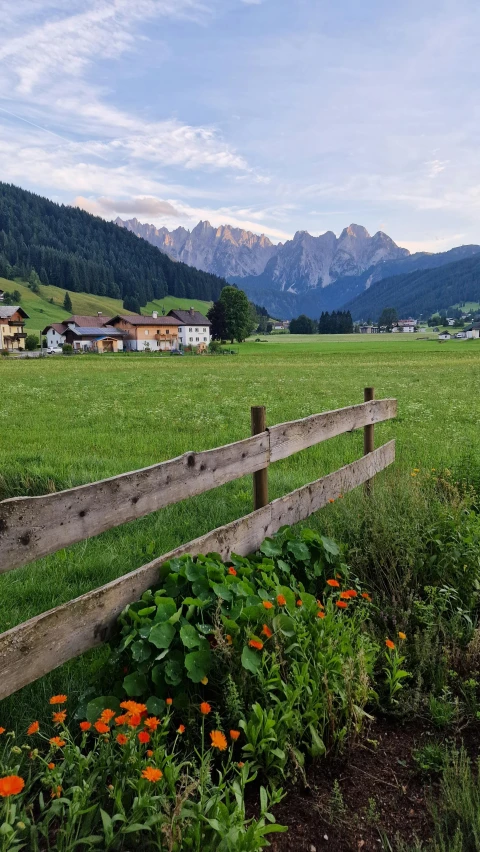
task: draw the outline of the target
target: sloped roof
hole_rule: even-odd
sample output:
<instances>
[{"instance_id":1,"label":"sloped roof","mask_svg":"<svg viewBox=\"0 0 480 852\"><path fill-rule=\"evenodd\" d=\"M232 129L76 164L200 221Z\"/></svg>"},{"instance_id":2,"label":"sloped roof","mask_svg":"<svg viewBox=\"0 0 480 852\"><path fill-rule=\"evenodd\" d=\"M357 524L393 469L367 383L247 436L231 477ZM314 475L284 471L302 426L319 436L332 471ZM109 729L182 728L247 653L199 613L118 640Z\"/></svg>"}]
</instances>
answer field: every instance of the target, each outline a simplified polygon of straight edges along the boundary
<instances>
[{"instance_id":1,"label":"sloped roof","mask_svg":"<svg viewBox=\"0 0 480 852\"><path fill-rule=\"evenodd\" d=\"M53 329L58 332L58 333L63 335L66 331L67 327L65 323L54 323L50 324L42 330L42 334L47 334L47 333L49 329Z\"/></svg>"},{"instance_id":2,"label":"sloped roof","mask_svg":"<svg viewBox=\"0 0 480 852\"><path fill-rule=\"evenodd\" d=\"M177 318L184 325L192 324L201 325L211 325L210 321L198 311L182 310L173 309L169 312L169 316Z\"/></svg>"},{"instance_id":3,"label":"sloped roof","mask_svg":"<svg viewBox=\"0 0 480 852\"><path fill-rule=\"evenodd\" d=\"M96 316L80 315L72 315L63 322L67 324L73 322L76 326L83 327L93 327L97 328L110 323L111 318L107 316L102 316L94 315Z\"/></svg>"},{"instance_id":4,"label":"sloped roof","mask_svg":"<svg viewBox=\"0 0 480 852\"><path fill-rule=\"evenodd\" d=\"M119 330L111 326L93 327L78 327L66 329L77 336L100 336L104 337L107 332L109 336L121 337L124 334Z\"/></svg>"},{"instance_id":5,"label":"sloped roof","mask_svg":"<svg viewBox=\"0 0 480 852\"><path fill-rule=\"evenodd\" d=\"M21 306L0 306L0 319L8 319L14 315L17 311L24 319L29 318L29 315L25 312Z\"/></svg>"},{"instance_id":6,"label":"sloped roof","mask_svg":"<svg viewBox=\"0 0 480 852\"><path fill-rule=\"evenodd\" d=\"M135 314L137 315L118 315L112 318L110 321L112 323L123 320L134 326L154 326L163 325L178 326L182 324L179 320L171 316L165 316L161 315L156 318L149 316L143 316Z\"/></svg>"}]
</instances>

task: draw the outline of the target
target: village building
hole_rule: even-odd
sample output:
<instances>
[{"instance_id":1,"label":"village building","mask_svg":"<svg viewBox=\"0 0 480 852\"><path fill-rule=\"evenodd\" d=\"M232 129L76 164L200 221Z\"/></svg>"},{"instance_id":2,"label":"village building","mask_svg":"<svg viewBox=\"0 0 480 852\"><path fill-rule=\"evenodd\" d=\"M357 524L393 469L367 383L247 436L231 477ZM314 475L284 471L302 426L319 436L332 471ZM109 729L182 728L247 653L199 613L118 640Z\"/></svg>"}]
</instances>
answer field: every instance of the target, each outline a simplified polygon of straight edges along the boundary
<instances>
[{"instance_id":1,"label":"village building","mask_svg":"<svg viewBox=\"0 0 480 852\"><path fill-rule=\"evenodd\" d=\"M66 338L66 331L70 328L82 328L95 329L102 328L110 322L109 317L104 317L102 313L98 311L97 315L73 315L66 320L60 323L53 323L47 326L41 333L46 336L48 350L51 349L62 347L64 343L69 342ZM80 348L90 348L84 345ZM94 338L92 336L92 346L94 342Z\"/></svg>"},{"instance_id":2,"label":"village building","mask_svg":"<svg viewBox=\"0 0 480 852\"><path fill-rule=\"evenodd\" d=\"M444 331L439 334L438 339L443 341L446 340L450 340L452 336L448 331Z\"/></svg>"},{"instance_id":3,"label":"village building","mask_svg":"<svg viewBox=\"0 0 480 852\"><path fill-rule=\"evenodd\" d=\"M124 349L132 351L173 351L179 349L179 328L183 325L175 316L160 316L154 311L151 316L131 315L117 315L110 320L108 324L123 333Z\"/></svg>"},{"instance_id":4,"label":"village building","mask_svg":"<svg viewBox=\"0 0 480 852\"><path fill-rule=\"evenodd\" d=\"M73 347L74 350L91 350L98 353L123 351L123 342L125 335L121 330L107 325L100 327L81 327L72 325L67 328L65 335L65 342Z\"/></svg>"},{"instance_id":5,"label":"village building","mask_svg":"<svg viewBox=\"0 0 480 852\"><path fill-rule=\"evenodd\" d=\"M380 329L378 326L372 325L361 325L360 328L360 333L365 334L371 334L380 333Z\"/></svg>"},{"instance_id":6,"label":"village building","mask_svg":"<svg viewBox=\"0 0 480 852\"><path fill-rule=\"evenodd\" d=\"M193 347L200 351L204 351L209 345L211 338L211 324L209 320L192 307L188 310L172 309L167 316L174 318L179 321L178 332L178 337L180 348Z\"/></svg>"},{"instance_id":7,"label":"village building","mask_svg":"<svg viewBox=\"0 0 480 852\"><path fill-rule=\"evenodd\" d=\"M465 334L468 339L478 339L480 336L480 323L476 322L465 328L464 329Z\"/></svg>"},{"instance_id":8,"label":"village building","mask_svg":"<svg viewBox=\"0 0 480 852\"><path fill-rule=\"evenodd\" d=\"M16 351L25 350L25 339L27 335L24 329L25 319L30 318L20 306L2 306L0 308L0 350Z\"/></svg>"}]
</instances>

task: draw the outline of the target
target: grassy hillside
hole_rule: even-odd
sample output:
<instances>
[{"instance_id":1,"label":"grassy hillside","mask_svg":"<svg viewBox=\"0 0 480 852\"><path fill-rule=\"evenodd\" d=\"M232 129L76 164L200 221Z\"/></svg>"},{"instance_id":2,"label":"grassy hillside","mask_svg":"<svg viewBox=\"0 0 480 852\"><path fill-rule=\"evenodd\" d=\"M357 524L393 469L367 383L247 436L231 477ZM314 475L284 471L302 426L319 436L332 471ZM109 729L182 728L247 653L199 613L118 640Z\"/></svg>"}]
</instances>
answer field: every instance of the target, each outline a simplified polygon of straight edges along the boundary
<instances>
[{"instance_id":1,"label":"grassy hillside","mask_svg":"<svg viewBox=\"0 0 480 852\"><path fill-rule=\"evenodd\" d=\"M40 286L40 294L33 293L25 283L17 280L13 282L6 279L0 278L0 289L8 291L18 290L21 295L20 304L30 317L26 322L26 327L37 333L47 325L53 322L61 322L70 315L63 308L64 290L54 286ZM74 314L96 315L99 310L105 315L112 315L125 312L121 300L85 293L78 293L70 292ZM173 308L187 309L191 306L205 314L211 303L199 300L183 299L172 296L167 296L162 299L149 302L142 310L142 314L150 314L154 309L161 313L163 306L167 314ZM49 301L53 298L53 304Z\"/></svg>"}]
</instances>

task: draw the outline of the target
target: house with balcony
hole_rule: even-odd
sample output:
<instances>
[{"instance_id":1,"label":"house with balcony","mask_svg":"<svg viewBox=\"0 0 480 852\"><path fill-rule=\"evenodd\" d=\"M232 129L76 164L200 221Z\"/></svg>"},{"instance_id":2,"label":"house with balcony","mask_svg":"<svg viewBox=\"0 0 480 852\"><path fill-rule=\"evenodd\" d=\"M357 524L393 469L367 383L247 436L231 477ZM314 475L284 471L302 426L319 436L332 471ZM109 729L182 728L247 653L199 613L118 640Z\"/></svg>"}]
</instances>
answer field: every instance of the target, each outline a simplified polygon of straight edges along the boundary
<instances>
[{"instance_id":1,"label":"house with balcony","mask_svg":"<svg viewBox=\"0 0 480 852\"><path fill-rule=\"evenodd\" d=\"M46 335L48 349L62 347L64 343L69 343L73 345L72 338L67 340L66 333L68 329L74 329L78 328L99 330L110 324L109 317L105 316L100 311L95 315L72 315L67 319L60 323L52 323L42 330L42 335ZM78 336L76 341L79 345L75 348L93 348L87 345L87 339L84 334L80 345L80 336ZM96 335L92 336L91 344L94 345Z\"/></svg>"},{"instance_id":2,"label":"house with balcony","mask_svg":"<svg viewBox=\"0 0 480 852\"><path fill-rule=\"evenodd\" d=\"M19 306L8 306L0 305L0 350L17 351L23 351L25 348L25 340L27 334L24 328L25 320L29 317L25 311Z\"/></svg>"},{"instance_id":3,"label":"house with balcony","mask_svg":"<svg viewBox=\"0 0 480 852\"><path fill-rule=\"evenodd\" d=\"M192 307L188 310L172 309L167 316L179 321L178 331L178 337L179 343L182 348L189 347L195 348L199 351L203 351L207 349L211 339L211 322L204 316Z\"/></svg>"},{"instance_id":4,"label":"house with balcony","mask_svg":"<svg viewBox=\"0 0 480 852\"><path fill-rule=\"evenodd\" d=\"M131 351L171 351L179 348L179 328L182 324L178 319L172 316L159 316L155 310L151 316L131 315L118 315L109 320L109 325L123 332L124 348Z\"/></svg>"}]
</instances>

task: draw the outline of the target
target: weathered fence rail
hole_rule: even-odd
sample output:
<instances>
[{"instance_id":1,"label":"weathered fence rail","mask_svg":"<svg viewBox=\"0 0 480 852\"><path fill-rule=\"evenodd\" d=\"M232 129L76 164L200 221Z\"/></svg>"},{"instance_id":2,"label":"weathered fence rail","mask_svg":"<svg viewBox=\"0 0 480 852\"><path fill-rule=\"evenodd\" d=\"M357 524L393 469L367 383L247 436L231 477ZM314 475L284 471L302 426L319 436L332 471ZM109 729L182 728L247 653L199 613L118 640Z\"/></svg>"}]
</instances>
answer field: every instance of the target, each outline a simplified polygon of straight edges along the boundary
<instances>
[{"instance_id":1,"label":"weathered fence rail","mask_svg":"<svg viewBox=\"0 0 480 852\"><path fill-rule=\"evenodd\" d=\"M274 426L250 438L212 450L198 453L189 452L175 459L137 471L42 497L14 498L0 503L0 572L5 572L91 536L248 474L263 478L255 480L255 512L213 531L105 585L0 634L0 700L76 656L104 642L123 607L158 582L162 565L171 558L186 553L196 554L217 551L227 558L232 551L244 556L258 548L265 537L273 534L282 526L304 520L331 500L370 480L396 459L394 440L373 451L373 433L368 432L368 453L358 460L267 504L266 474L269 464L335 436L358 428L371 429L374 424L396 417L397 404L395 399L370 400L361 404ZM252 431L258 428L252 415Z\"/></svg>"}]
</instances>

